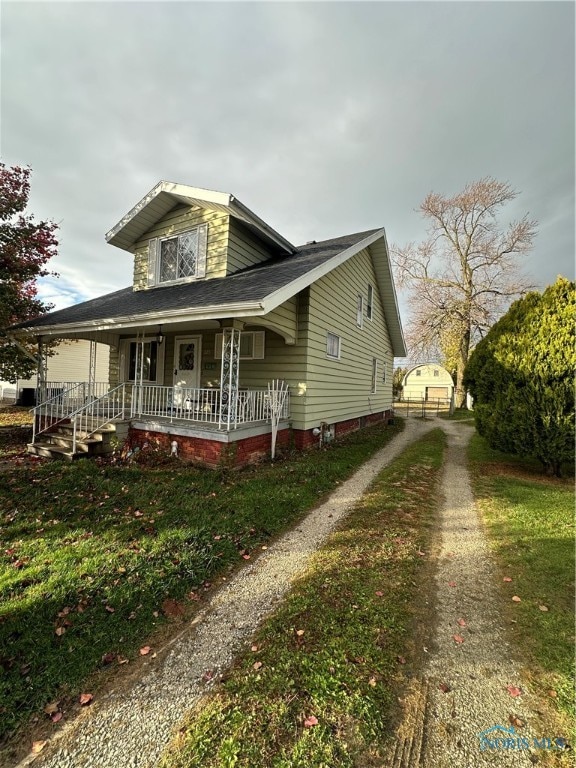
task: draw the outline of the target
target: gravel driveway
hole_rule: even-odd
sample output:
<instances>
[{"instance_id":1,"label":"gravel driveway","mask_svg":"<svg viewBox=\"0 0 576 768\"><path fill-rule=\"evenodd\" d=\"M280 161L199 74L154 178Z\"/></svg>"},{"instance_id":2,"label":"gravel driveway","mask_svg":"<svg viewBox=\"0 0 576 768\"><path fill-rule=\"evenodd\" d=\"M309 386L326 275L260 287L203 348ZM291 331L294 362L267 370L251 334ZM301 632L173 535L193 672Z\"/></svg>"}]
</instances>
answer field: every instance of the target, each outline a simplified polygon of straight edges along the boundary
<instances>
[{"instance_id":1,"label":"gravel driveway","mask_svg":"<svg viewBox=\"0 0 576 768\"><path fill-rule=\"evenodd\" d=\"M57 740L36 757L31 755L18 765L22 767L33 762L36 768L153 768L169 741L174 728L211 684L205 679L215 680L228 667L239 650L247 643L261 621L275 606L289 588L292 580L305 568L307 559L323 542L339 520L350 510L379 472L411 443L437 424L431 421L423 422L409 420L403 431L335 491L326 502L309 513L299 526L283 536L253 563L242 569L211 600L209 605L180 636L173 640L168 654L159 654L161 659L151 660L142 678L94 703L82 716L62 729Z\"/></svg>"},{"instance_id":2,"label":"gravel driveway","mask_svg":"<svg viewBox=\"0 0 576 768\"><path fill-rule=\"evenodd\" d=\"M435 627L431 628L427 665L420 680L412 681L406 700L406 719L399 729L395 755L390 761L391 768L454 768L481 768L485 766L532 766L539 750L518 747L517 739L527 739L532 748L534 737L554 736L547 733L538 713L538 702L527 694L511 649L505 638L504 626L498 608L501 599L498 595L496 573L473 499L466 463L466 446L473 432L471 427L453 422L439 421L449 437L442 486L444 501L440 519L442 542L436 573ZM480 733L495 726L507 729L513 728L512 717L524 723L509 733L502 730L492 731L487 738L511 739L515 747L502 745L495 749L481 749ZM522 695L513 697L507 689L508 685L521 689Z\"/></svg>"}]
</instances>

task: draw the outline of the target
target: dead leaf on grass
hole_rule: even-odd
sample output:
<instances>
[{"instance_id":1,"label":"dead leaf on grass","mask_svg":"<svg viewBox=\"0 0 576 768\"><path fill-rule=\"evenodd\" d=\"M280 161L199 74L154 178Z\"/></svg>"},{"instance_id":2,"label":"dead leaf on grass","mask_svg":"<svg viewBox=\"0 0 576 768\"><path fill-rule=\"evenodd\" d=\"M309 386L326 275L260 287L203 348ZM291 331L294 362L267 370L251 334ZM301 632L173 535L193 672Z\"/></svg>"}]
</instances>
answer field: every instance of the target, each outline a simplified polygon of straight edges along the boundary
<instances>
[{"instance_id":1,"label":"dead leaf on grass","mask_svg":"<svg viewBox=\"0 0 576 768\"><path fill-rule=\"evenodd\" d=\"M439 688L442 692L447 693L451 691L452 690L449 684L445 683L440 683L439 686Z\"/></svg>"},{"instance_id":2,"label":"dead leaf on grass","mask_svg":"<svg viewBox=\"0 0 576 768\"><path fill-rule=\"evenodd\" d=\"M85 706L90 703L93 699L94 698L93 694L89 693L82 693L81 695L80 693L79 701L80 705Z\"/></svg>"},{"instance_id":3,"label":"dead leaf on grass","mask_svg":"<svg viewBox=\"0 0 576 768\"><path fill-rule=\"evenodd\" d=\"M543 612L548 612L549 610L549 608L545 605L539 605L539 610Z\"/></svg>"},{"instance_id":4,"label":"dead leaf on grass","mask_svg":"<svg viewBox=\"0 0 576 768\"><path fill-rule=\"evenodd\" d=\"M62 712L57 712L51 715L51 720L53 723L57 723L61 720L63 716Z\"/></svg>"},{"instance_id":5,"label":"dead leaf on grass","mask_svg":"<svg viewBox=\"0 0 576 768\"><path fill-rule=\"evenodd\" d=\"M41 752L48 743L48 740L45 740L41 741L34 741L32 745L32 750L31 750L33 754L37 754Z\"/></svg>"},{"instance_id":6,"label":"dead leaf on grass","mask_svg":"<svg viewBox=\"0 0 576 768\"><path fill-rule=\"evenodd\" d=\"M519 596L515 595L511 598L512 600L512 601L517 603L521 602L521 598Z\"/></svg>"},{"instance_id":7,"label":"dead leaf on grass","mask_svg":"<svg viewBox=\"0 0 576 768\"><path fill-rule=\"evenodd\" d=\"M59 703L60 702L56 701L50 703L45 706L44 710L45 714L50 715L51 715L55 713L59 710Z\"/></svg>"},{"instance_id":8,"label":"dead leaf on grass","mask_svg":"<svg viewBox=\"0 0 576 768\"><path fill-rule=\"evenodd\" d=\"M304 726L305 728L309 728L318 725L318 719L314 716L313 715L308 717L304 720Z\"/></svg>"},{"instance_id":9,"label":"dead leaf on grass","mask_svg":"<svg viewBox=\"0 0 576 768\"><path fill-rule=\"evenodd\" d=\"M256 661L253 665L253 669L257 671L258 670L263 666L263 663L260 661Z\"/></svg>"},{"instance_id":10,"label":"dead leaf on grass","mask_svg":"<svg viewBox=\"0 0 576 768\"><path fill-rule=\"evenodd\" d=\"M448 581L448 586L451 587L456 587L456 582L452 581L450 581L449 583Z\"/></svg>"},{"instance_id":11,"label":"dead leaf on grass","mask_svg":"<svg viewBox=\"0 0 576 768\"><path fill-rule=\"evenodd\" d=\"M510 714L508 720L509 718L509 721L513 726L522 728L526 725L525 721L524 721L515 715L514 714Z\"/></svg>"},{"instance_id":12,"label":"dead leaf on grass","mask_svg":"<svg viewBox=\"0 0 576 768\"><path fill-rule=\"evenodd\" d=\"M149 646L143 646L145 647L141 647L139 653L141 654L140 655L144 656L149 654L151 649Z\"/></svg>"},{"instance_id":13,"label":"dead leaf on grass","mask_svg":"<svg viewBox=\"0 0 576 768\"><path fill-rule=\"evenodd\" d=\"M61 636L66 632L66 628L62 626L55 628L55 634L60 637Z\"/></svg>"},{"instance_id":14,"label":"dead leaf on grass","mask_svg":"<svg viewBox=\"0 0 576 768\"><path fill-rule=\"evenodd\" d=\"M175 618L184 615L185 609L183 605L177 601L169 598L164 600L161 606L162 611L166 617L171 618Z\"/></svg>"},{"instance_id":15,"label":"dead leaf on grass","mask_svg":"<svg viewBox=\"0 0 576 768\"><path fill-rule=\"evenodd\" d=\"M467 626L467 622L463 618L459 618L457 621L457 624L461 627L465 627Z\"/></svg>"},{"instance_id":16,"label":"dead leaf on grass","mask_svg":"<svg viewBox=\"0 0 576 768\"><path fill-rule=\"evenodd\" d=\"M405 657L399 655L399 656L396 657L398 662L398 663L403 665L406 664L406 660Z\"/></svg>"},{"instance_id":17,"label":"dead leaf on grass","mask_svg":"<svg viewBox=\"0 0 576 768\"><path fill-rule=\"evenodd\" d=\"M522 690L518 687L516 686L510 685L506 687L507 692L513 697L516 697L521 695L522 694Z\"/></svg>"},{"instance_id":18,"label":"dead leaf on grass","mask_svg":"<svg viewBox=\"0 0 576 768\"><path fill-rule=\"evenodd\" d=\"M507 576L506 575L503 579L504 582L512 582L512 578Z\"/></svg>"},{"instance_id":19,"label":"dead leaf on grass","mask_svg":"<svg viewBox=\"0 0 576 768\"><path fill-rule=\"evenodd\" d=\"M464 638L460 635L458 634L454 634L453 637L454 641L459 644L463 643L464 642Z\"/></svg>"}]
</instances>

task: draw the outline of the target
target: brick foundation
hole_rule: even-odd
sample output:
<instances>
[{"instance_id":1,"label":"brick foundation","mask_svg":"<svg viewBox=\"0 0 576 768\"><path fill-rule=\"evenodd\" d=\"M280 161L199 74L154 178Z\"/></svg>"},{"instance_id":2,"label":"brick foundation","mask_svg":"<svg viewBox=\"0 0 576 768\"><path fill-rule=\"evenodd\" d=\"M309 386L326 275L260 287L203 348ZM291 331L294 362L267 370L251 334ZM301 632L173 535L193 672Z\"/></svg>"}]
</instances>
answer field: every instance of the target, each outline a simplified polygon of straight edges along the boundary
<instances>
[{"instance_id":1,"label":"brick foundation","mask_svg":"<svg viewBox=\"0 0 576 768\"><path fill-rule=\"evenodd\" d=\"M217 440L206 437L196 437L137 429L130 427L129 438L131 445L142 448L146 442L156 447L166 454L170 454L172 440L178 442L178 455L181 459L213 468L221 466L239 468L269 457L271 448L271 433L267 433L234 440ZM286 428L278 431L276 445L277 453L281 453L293 447L300 451L319 446L319 437L313 434L313 430L293 430ZM335 439L367 426L388 421L392 416L392 411L385 411L336 423L335 428Z\"/></svg>"}]
</instances>

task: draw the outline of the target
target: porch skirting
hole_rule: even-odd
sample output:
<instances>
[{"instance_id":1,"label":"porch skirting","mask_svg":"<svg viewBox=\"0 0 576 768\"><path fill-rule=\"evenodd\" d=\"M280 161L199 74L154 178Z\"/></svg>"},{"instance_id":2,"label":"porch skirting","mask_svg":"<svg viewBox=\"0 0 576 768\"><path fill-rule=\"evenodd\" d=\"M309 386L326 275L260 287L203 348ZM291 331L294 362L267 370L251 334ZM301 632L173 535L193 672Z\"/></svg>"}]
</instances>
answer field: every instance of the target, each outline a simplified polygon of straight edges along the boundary
<instances>
[{"instance_id":1,"label":"porch skirting","mask_svg":"<svg viewBox=\"0 0 576 768\"><path fill-rule=\"evenodd\" d=\"M228 431L219 430L202 425L167 423L154 419L138 418L131 420L128 437L131 444L141 448L148 443L169 454L173 440L177 443L178 455L181 459L213 468L224 467L239 468L270 457L271 443L271 427L269 423L247 425ZM319 446L319 437L313 434L313 429L303 430L293 429L288 422L281 422L278 429L276 446L278 455L284 453L291 448L302 450ZM385 422L392 417L392 411L388 410L336 423L330 426L336 439L356 430L378 423Z\"/></svg>"}]
</instances>

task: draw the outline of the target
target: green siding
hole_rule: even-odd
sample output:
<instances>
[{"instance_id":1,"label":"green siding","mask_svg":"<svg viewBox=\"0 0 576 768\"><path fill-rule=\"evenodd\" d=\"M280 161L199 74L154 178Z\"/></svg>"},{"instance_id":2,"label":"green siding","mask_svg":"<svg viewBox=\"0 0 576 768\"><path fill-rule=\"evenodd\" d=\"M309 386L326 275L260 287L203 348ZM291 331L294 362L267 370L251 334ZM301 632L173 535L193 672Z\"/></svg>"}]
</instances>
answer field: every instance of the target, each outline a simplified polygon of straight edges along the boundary
<instances>
[{"instance_id":1,"label":"green siding","mask_svg":"<svg viewBox=\"0 0 576 768\"><path fill-rule=\"evenodd\" d=\"M247 228L231 216L229 223L229 231L227 265L227 274L231 274L237 271L262 262L268 260L273 255L260 240L253 235Z\"/></svg>"},{"instance_id":2,"label":"green siding","mask_svg":"<svg viewBox=\"0 0 576 768\"><path fill-rule=\"evenodd\" d=\"M390 339L386 326L381 298L378 291L370 253L365 249L310 287L309 308L309 322L304 334L308 342L308 356L306 374L306 416L304 428L310 428L322 421L332 423L385 410L392 407L392 377L393 357ZM373 320L367 320L365 305L362 329L356 326L357 295L361 294L366 302L368 283L374 287ZM341 356L339 360L328 359L326 352L326 338L328 331L341 337ZM378 380L376 393L372 393L372 358L378 359ZM383 364L386 364L386 383L382 382Z\"/></svg>"},{"instance_id":3,"label":"green siding","mask_svg":"<svg viewBox=\"0 0 576 768\"><path fill-rule=\"evenodd\" d=\"M137 243L135 247L133 290L143 290L148 288L148 255L149 239L156 237L164 237L181 233L204 223L208 223L206 275L206 279L226 276L226 271L229 223L229 216L220 212L180 205L174 208Z\"/></svg>"}]
</instances>

